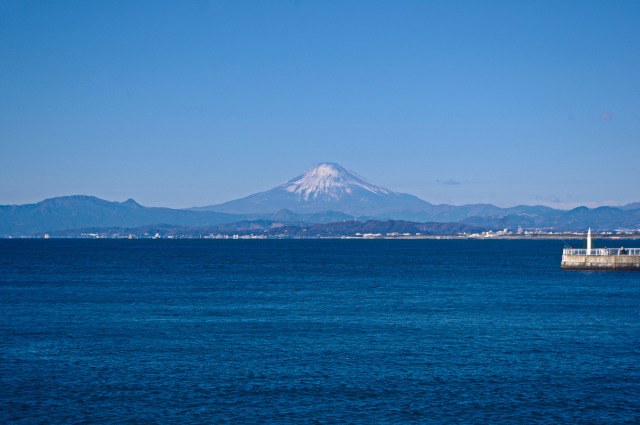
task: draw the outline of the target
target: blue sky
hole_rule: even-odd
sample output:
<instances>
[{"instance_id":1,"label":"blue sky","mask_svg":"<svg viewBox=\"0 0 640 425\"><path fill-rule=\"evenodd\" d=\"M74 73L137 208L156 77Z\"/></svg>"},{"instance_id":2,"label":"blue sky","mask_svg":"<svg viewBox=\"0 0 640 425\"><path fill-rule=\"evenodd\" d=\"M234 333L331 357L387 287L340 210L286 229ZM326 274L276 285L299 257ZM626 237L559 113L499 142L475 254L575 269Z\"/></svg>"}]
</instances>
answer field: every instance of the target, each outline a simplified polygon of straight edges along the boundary
<instances>
[{"instance_id":1,"label":"blue sky","mask_svg":"<svg viewBox=\"0 0 640 425\"><path fill-rule=\"evenodd\" d=\"M272 188L318 162L335 161L392 190L414 194L432 203L544 204L559 207L610 205L639 201L640 107L640 2L632 1L191 1L91 1L0 1L0 204L32 203L53 196L86 194L119 201L132 197L143 205L181 207L215 204Z\"/></svg>"}]
</instances>

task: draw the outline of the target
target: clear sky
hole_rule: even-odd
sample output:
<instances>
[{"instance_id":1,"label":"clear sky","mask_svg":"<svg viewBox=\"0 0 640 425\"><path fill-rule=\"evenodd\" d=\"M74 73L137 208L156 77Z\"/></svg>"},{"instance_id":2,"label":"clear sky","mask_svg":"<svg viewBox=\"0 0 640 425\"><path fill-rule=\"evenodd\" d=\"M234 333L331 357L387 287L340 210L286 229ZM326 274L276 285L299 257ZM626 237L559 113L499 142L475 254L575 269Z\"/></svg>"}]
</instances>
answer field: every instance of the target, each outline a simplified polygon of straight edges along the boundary
<instances>
[{"instance_id":1,"label":"clear sky","mask_svg":"<svg viewBox=\"0 0 640 425\"><path fill-rule=\"evenodd\" d=\"M418 196L432 203L544 204L558 207L614 205L640 200L640 1L325 1L54 1L0 0L0 204L32 203L53 196L85 194L119 202L131 197L144 205L182 207L220 203L274 187L318 162L336 162L389 189Z\"/></svg>"}]
</instances>

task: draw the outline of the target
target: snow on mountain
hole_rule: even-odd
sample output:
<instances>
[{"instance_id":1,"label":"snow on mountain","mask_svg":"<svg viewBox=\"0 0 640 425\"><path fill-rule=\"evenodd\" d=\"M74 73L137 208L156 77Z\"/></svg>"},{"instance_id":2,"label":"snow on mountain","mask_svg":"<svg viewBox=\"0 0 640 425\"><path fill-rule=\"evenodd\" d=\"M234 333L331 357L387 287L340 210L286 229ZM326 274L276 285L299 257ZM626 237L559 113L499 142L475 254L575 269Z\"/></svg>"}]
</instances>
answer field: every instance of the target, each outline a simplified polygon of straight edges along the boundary
<instances>
[{"instance_id":1,"label":"snow on mountain","mask_svg":"<svg viewBox=\"0 0 640 425\"><path fill-rule=\"evenodd\" d=\"M353 215L371 215L400 210L419 210L432 205L412 195L397 193L376 184L339 164L331 163L320 163L310 168L301 174L270 190L218 205L196 208L195 210L241 213L271 213L283 209L288 209L297 213L313 213L325 211L339 211Z\"/></svg>"},{"instance_id":2,"label":"snow on mountain","mask_svg":"<svg viewBox=\"0 0 640 425\"><path fill-rule=\"evenodd\" d=\"M395 193L377 185L346 168L334 163L321 163L279 186L281 188L291 193L299 195L305 202L311 199L340 200L343 196L353 194L356 188L361 188L375 194L389 195Z\"/></svg>"}]
</instances>

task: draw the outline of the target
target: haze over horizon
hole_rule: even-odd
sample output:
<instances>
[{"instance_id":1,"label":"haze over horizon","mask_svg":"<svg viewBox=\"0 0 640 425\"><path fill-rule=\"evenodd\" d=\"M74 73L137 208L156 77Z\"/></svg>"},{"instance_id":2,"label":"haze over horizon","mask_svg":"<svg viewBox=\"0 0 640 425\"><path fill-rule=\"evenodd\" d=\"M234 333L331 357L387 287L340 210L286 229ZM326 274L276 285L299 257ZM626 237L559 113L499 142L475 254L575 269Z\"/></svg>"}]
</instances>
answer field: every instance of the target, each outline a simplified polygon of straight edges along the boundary
<instances>
[{"instance_id":1,"label":"haze over horizon","mask_svg":"<svg viewBox=\"0 0 640 425\"><path fill-rule=\"evenodd\" d=\"M640 152L640 3L630 2L417 2L223 1L109 3L0 1L0 205L34 203L50 197L80 194L121 201L131 198L144 205L180 208L217 204L273 188L319 162L336 162L393 191L411 194L433 204L487 203L502 206L541 204L564 209L576 206L622 205L640 200L636 187L640 172L636 162Z\"/></svg>"}]
</instances>

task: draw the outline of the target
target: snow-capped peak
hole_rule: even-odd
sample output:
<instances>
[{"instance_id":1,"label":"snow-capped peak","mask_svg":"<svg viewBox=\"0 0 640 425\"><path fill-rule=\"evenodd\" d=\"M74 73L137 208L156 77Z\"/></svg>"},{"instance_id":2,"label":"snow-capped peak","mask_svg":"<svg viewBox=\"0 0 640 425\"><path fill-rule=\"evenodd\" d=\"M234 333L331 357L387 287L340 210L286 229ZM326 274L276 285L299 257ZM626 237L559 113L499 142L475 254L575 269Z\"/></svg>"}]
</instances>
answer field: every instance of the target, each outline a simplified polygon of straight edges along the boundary
<instances>
[{"instance_id":1,"label":"snow-capped peak","mask_svg":"<svg viewBox=\"0 0 640 425\"><path fill-rule=\"evenodd\" d=\"M280 187L288 192L297 194L306 201L313 199L338 200L345 194L350 194L359 189L363 189L370 192L383 195L393 194L395 193L379 186L338 164L332 163L320 163L315 166L310 168L300 175L282 184Z\"/></svg>"}]
</instances>

